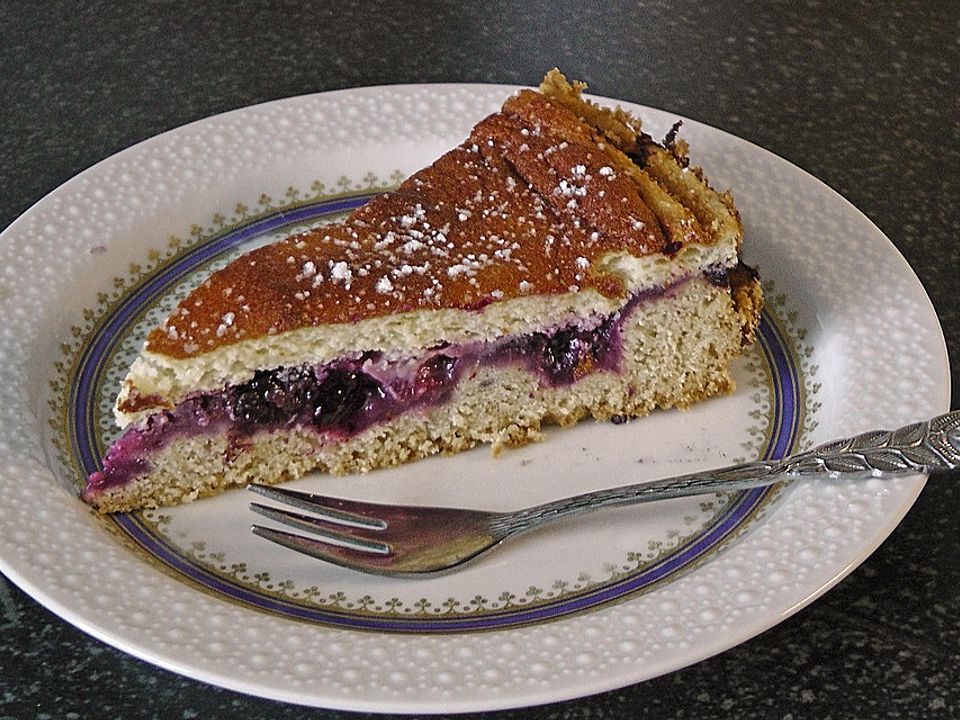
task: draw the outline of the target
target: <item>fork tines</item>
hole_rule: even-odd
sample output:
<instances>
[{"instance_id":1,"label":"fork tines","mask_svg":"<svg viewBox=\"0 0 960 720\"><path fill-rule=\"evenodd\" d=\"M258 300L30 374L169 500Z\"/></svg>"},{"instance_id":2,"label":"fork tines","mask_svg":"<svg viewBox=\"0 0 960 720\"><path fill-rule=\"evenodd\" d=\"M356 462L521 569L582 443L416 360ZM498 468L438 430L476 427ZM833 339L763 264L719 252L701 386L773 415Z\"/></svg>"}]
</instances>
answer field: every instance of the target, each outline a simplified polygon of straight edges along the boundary
<instances>
[{"instance_id":1,"label":"fork tines","mask_svg":"<svg viewBox=\"0 0 960 720\"><path fill-rule=\"evenodd\" d=\"M386 529L387 523L381 519L368 516L349 510L355 503L337 498L310 494L257 484L250 484L247 489L269 499L312 513L308 515L255 502L250 504L250 509L267 518L288 526L308 532L315 537L310 538L254 524L251 529L257 535L292 549L329 560L334 547L384 555L390 552L389 544L371 539L369 535Z\"/></svg>"}]
</instances>

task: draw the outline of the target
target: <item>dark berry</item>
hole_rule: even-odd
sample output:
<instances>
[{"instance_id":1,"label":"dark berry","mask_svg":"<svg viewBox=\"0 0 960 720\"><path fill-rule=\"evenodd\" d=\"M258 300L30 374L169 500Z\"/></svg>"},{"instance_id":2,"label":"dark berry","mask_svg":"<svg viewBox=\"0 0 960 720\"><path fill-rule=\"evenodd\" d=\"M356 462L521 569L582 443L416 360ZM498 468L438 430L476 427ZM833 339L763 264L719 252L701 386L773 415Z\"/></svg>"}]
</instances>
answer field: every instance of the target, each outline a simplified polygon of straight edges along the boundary
<instances>
[{"instance_id":1,"label":"dark berry","mask_svg":"<svg viewBox=\"0 0 960 720\"><path fill-rule=\"evenodd\" d=\"M672 255L679 251L683 247L683 243L678 241L672 241L665 244L662 249L662 254L667 255Z\"/></svg>"},{"instance_id":2,"label":"dark berry","mask_svg":"<svg viewBox=\"0 0 960 720\"><path fill-rule=\"evenodd\" d=\"M548 338L544 346L542 355L544 371L550 375L555 382L568 383L575 379L574 373L582 358L587 347L576 330L562 330L555 333L552 337Z\"/></svg>"},{"instance_id":3,"label":"dark berry","mask_svg":"<svg viewBox=\"0 0 960 720\"><path fill-rule=\"evenodd\" d=\"M268 400L269 396L277 390L276 381L274 374L266 371L257 371L251 380L235 387L229 409L232 418L242 427L246 425L275 424L282 422L286 413Z\"/></svg>"},{"instance_id":4,"label":"dark berry","mask_svg":"<svg viewBox=\"0 0 960 720\"><path fill-rule=\"evenodd\" d=\"M317 389L316 406L314 413L314 423L321 429L337 429L349 432L357 431L370 423L385 395L379 382L365 373L351 370L333 369L328 372Z\"/></svg>"},{"instance_id":5,"label":"dark berry","mask_svg":"<svg viewBox=\"0 0 960 720\"><path fill-rule=\"evenodd\" d=\"M711 265L704 270L704 275L713 285L720 287L729 287L729 275L728 268L720 265Z\"/></svg>"},{"instance_id":6,"label":"dark berry","mask_svg":"<svg viewBox=\"0 0 960 720\"><path fill-rule=\"evenodd\" d=\"M312 407L317 396L318 382L315 374L312 368L280 368L275 372L273 380L265 394L265 400L292 417L305 407Z\"/></svg>"},{"instance_id":7,"label":"dark berry","mask_svg":"<svg viewBox=\"0 0 960 720\"><path fill-rule=\"evenodd\" d=\"M456 359L446 355L440 354L423 363L417 370L416 382L418 391L423 392L433 390L449 384L453 377Z\"/></svg>"}]
</instances>

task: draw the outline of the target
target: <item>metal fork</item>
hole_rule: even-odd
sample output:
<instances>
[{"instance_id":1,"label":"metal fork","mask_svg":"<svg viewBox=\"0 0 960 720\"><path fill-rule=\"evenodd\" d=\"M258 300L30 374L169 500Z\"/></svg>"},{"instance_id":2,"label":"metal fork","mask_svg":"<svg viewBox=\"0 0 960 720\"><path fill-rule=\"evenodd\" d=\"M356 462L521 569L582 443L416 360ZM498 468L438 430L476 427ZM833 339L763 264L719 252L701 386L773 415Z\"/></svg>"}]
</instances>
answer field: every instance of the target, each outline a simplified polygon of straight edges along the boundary
<instances>
[{"instance_id":1,"label":"metal fork","mask_svg":"<svg viewBox=\"0 0 960 720\"><path fill-rule=\"evenodd\" d=\"M393 576L418 576L448 572L473 560L511 537L565 517L597 509L717 492L738 491L808 477L856 478L952 470L960 465L960 410L891 431L877 430L823 444L811 450L777 460L752 462L650 482L583 494L511 512L482 511L466 509L382 504L314 495L266 485L249 485L248 489L270 499L312 513L305 514L251 502L251 509L267 518L310 533L310 537L257 525L252 526L253 533L302 553L358 571Z\"/></svg>"}]
</instances>

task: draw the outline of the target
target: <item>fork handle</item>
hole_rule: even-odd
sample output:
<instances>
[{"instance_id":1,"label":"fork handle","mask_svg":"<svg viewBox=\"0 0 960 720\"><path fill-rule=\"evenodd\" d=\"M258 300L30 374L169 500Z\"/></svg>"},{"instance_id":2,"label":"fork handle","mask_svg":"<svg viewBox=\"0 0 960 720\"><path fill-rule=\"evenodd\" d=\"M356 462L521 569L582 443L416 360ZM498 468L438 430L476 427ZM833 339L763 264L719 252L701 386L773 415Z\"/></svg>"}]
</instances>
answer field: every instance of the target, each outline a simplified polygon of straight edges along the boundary
<instances>
[{"instance_id":1,"label":"fork handle","mask_svg":"<svg viewBox=\"0 0 960 720\"><path fill-rule=\"evenodd\" d=\"M928 421L911 424L892 431L876 430L822 444L813 449L778 460L749 462L710 471L687 474L657 481L636 484L569 497L522 510L504 517L512 532L521 532L559 518L603 508L718 492L736 491L771 485L805 477L871 477L952 470L960 466L960 410L933 418Z\"/></svg>"}]
</instances>

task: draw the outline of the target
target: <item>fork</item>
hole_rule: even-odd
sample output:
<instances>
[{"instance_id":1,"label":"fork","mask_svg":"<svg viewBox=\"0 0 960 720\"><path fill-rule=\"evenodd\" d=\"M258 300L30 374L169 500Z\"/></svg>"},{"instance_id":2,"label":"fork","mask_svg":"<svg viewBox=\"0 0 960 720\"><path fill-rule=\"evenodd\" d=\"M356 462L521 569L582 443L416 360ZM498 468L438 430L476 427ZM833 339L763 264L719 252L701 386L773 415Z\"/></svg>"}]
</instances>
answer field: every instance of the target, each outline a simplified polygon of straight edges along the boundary
<instances>
[{"instance_id":1,"label":"fork","mask_svg":"<svg viewBox=\"0 0 960 720\"><path fill-rule=\"evenodd\" d=\"M559 519L602 508L718 492L740 491L807 477L858 478L952 470L960 466L960 410L890 431L876 430L822 444L813 449L778 460L761 460L659 480L582 494L515 511L499 512L457 508L380 504L311 494L267 485L251 484L248 489L269 499L311 513L306 514L253 502L249 508L264 517L311 534L307 536L254 524L251 530L257 535L294 550L353 570L390 576L420 576L448 572L458 568L500 545L506 538L527 532Z\"/></svg>"}]
</instances>

